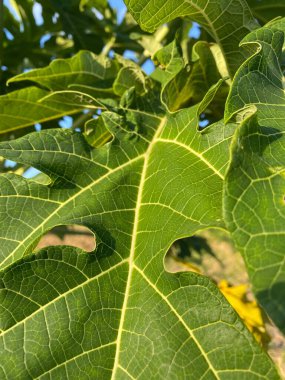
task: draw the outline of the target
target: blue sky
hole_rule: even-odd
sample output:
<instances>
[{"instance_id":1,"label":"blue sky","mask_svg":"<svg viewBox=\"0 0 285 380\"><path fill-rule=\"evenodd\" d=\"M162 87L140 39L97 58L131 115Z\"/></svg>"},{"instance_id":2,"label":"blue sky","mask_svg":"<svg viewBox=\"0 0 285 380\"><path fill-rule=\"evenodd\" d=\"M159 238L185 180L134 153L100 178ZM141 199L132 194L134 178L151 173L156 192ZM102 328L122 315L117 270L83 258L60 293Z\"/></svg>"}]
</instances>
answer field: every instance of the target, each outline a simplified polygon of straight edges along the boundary
<instances>
[{"instance_id":1,"label":"blue sky","mask_svg":"<svg viewBox=\"0 0 285 380\"><path fill-rule=\"evenodd\" d=\"M109 0L109 4L115 9L117 10L118 14L118 22L121 22L124 15L126 11L126 7L123 1L124 0Z\"/></svg>"}]
</instances>

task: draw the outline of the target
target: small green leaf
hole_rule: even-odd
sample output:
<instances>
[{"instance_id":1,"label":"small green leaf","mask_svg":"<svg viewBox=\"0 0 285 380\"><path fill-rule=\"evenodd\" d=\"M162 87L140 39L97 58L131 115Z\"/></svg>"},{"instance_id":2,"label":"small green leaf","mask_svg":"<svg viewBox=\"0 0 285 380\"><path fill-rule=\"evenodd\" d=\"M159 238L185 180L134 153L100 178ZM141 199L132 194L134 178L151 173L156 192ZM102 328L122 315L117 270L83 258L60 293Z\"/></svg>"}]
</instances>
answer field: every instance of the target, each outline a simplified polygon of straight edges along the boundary
<instances>
[{"instance_id":1,"label":"small green leaf","mask_svg":"<svg viewBox=\"0 0 285 380\"><path fill-rule=\"evenodd\" d=\"M136 92L141 95L145 94L147 91L147 78L143 73L139 67L124 67L120 70L116 79L114 82L113 87L114 93L119 96L123 96L126 91L133 87L134 87Z\"/></svg>"},{"instance_id":2,"label":"small green leaf","mask_svg":"<svg viewBox=\"0 0 285 380\"><path fill-rule=\"evenodd\" d=\"M206 42L198 41L193 47L193 51L192 64L184 66L175 76L170 76L170 80L164 83L161 95L162 101L170 112L175 112L181 108L196 104L202 101L202 100L210 88L218 82L221 78L216 62L215 58L212 52L213 43L211 45ZM227 89L226 89L221 108L223 110L227 93Z\"/></svg>"},{"instance_id":3,"label":"small green leaf","mask_svg":"<svg viewBox=\"0 0 285 380\"><path fill-rule=\"evenodd\" d=\"M184 68L185 64L182 54L182 49L176 37L171 43L156 52L156 53L153 57L154 62L159 66L156 69L152 74L152 78L158 81L162 84L164 84L168 82L180 72Z\"/></svg>"},{"instance_id":4,"label":"small green leaf","mask_svg":"<svg viewBox=\"0 0 285 380\"><path fill-rule=\"evenodd\" d=\"M53 91L67 90L70 85L86 85L97 88L105 85L104 81L109 79L114 80L116 76L118 67L115 61L112 61L103 56L98 56L88 51L82 51L68 59L54 59L48 67L40 69L35 69L12 78L7 83L13 83L23 81L31 81L47 88Z\"/></svg>"},{"instance_id":5,"label":"small green leaf","mask_svg":"<svg viewBox=\"0 0 285 380\"><path fill-rule=\"evenodd\" d=\"M100 117L96 119L92 119L85 123L85 132L84 134L87 141L91 146L95 147L99 147L104 145L109 141L112 139L112 135L108 129L107 129L102 117Z\"/></svg>"},{"instance_id":6,"label":"small green leaf","mask_svg":"<svg viewBox=\"0 0 285 380\"><path fill-rule=\"evenodd\" d=\"M51 93L47 91L34 87L27 88L12 92L6 95L0 96L0 134L14 131L19 129L28 127L35 124L62 117L68 114L79 112L81 108L79 104L72 104L72 105L60 102L55 99L48 99L43 102L39 102Z\"/></svg>"}]
</instances>

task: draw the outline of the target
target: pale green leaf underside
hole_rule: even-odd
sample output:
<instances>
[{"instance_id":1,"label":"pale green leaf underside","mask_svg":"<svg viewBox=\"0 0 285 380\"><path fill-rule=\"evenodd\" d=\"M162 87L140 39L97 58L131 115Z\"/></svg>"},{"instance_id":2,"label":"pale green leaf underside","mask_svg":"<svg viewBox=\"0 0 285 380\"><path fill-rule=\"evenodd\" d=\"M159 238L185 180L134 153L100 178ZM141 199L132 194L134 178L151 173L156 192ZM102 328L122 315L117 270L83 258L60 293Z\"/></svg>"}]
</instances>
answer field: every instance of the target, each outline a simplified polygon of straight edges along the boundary
<instances>
[{"instance_id":1,"label":"pale green leaf underside","mask_svg":"<svg viewBox=\"0 0 285 380\"><path fill-rule=\"evenodd\" d=\"M285 252L285 154L285 99L283 85L283 77L279 62L281 57L284 35L280 29L284 29L284 22L278 21L278 30L274 28L274 23L269 27L265 27L249 35L244 42L255 53L239 70L233 84L226 108L226 114L227 120L236 114L247 118L255 112L255 116L245 120L236 132L232 147L232 162L227 176L225 198L225 219L238 247L244 256L254 288L258 298L271 317L281 329L285 329L284 287L285 279L285 268L284 264Z\"/></svg>"},{"instance_id":2,"label":"pale green leaf underside","mask_svg":"<svg viewBox=\"0 0 285 380\"><path fill-rule=\"evenodd\" d=\"M231 76L233 75L243 61L246 56L245 52L240 51L238 47L241 40L244 37L252 30L257 27L256 22L251 13L250 9L245 0L224 0L220 1L216 0L155 0L125 0L127 7L141 27L149 32L153 31L162 24L178 17L188 16L206 29L220 46L225 56L225 59L228 65L228 69Z\"/></svg>"},{"instance_id":3,"label":"pale green leaf underside","mask_svg":"<svg viewBox=\"0 0 285 380\"><path fill-rule=\"evenodd\" d=\"M53 178L53 186L47 187L13 175L0 176L1 236L3 277L2 352L1 358L4 378L63 378L142 379L150 378L173 379L241 379L278 379L271 362L212 283L204 277L194 274L170 274L164 271L163 257L173 240L209 226L222 226L221 211L223 179L228 159L228 146L233 127L219 123L202 134L195 131L197 107L176 113L173 117L155 115L153 111L142 109L130 111L120 117L106 112L103 117L106 124L115 134L114 142L99 149L91 149L79 134L68 131L51 130L29 135L16 141L1 144L1 154L8 158L35 166ZM41 234L57 224L84 224L96 233L98 248L95 254L82 254L66 248L56 248L29 256L11 266L13 262L31 251L33 244ZM160 110L153 102L153 109Z\"/></svg>"}]
</instances>

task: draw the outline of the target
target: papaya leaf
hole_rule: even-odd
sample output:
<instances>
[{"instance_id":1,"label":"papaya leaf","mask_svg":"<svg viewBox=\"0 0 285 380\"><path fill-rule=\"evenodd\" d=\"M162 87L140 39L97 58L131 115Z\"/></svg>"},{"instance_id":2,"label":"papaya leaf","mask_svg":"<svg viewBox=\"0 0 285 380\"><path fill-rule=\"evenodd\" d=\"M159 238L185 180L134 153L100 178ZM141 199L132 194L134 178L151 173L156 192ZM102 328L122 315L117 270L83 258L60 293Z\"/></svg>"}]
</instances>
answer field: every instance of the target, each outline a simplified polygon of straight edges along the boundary
<instances>
[{"instance_id":1,"label":"papaya leaf","mask_svg":"<svg viewBox=\"0 0 285 380\"><path fill-rule=\"evenodd\" d=\"M5 133L46 121L59 118L62 116L79 112L84 108L105 108L106 104L111 104L115 102L116 95L113 90L113 83L120 67L118 61L112 61L103 56L99 56L87 51L81 51L73 57L68 59L58 59L53 61L48 67L40 69L36 69L19 75L10 79L8 83L22 82L25 84L31 84L40 86L42 88L30 87L15 91L0 97L0 133Z\"/></svg>"},{"instance_id":2,"label":"papaya leaf","mask_svg":"<svg viewBox=\"0 0 285 380\"><path fill-rule=\"evenodd\" d=\"M114 82L113 87L114 93L119 96L123 96L126 91L133 87L137 93L142 95L147 92L147 82L146 77L142 71L139 66L137 67L123 67L119 72L117 77Z\"/></svg>"},{"instance_id":3,"label":"papaya leaf","mask_svg":"<svg viewBox=\"0 0 285 380\"><path fill-rule=\"evenodd\" d=\"M142 270L139 262L112 256L97 258L70 247L56 247L43 250L34 255L27 256L1 273L1 299L3 306L1 317L3 331L0 337L1 351L1 378L6 379L18 378L63 379L76 378L125 379L143 379L149 376L158 379L188 378L195 380L202 377L213 379L279 379L278 375L269 359L242 323L232 308L210 280L195 273L170 274L165 272L161 265Z\"/></svg>"},{"instance_id":4,"label":"papaya leaf","mask_svg":"<svg viewBox=\"0 0 285 380\"><path fill-rule=\"evenodd\" d=\"M136 99L136 109L121 110L121 114L103 112L101 120L113 135L112 141L98 148L89 147L81 134L68 130L46 130L0 145L0 152L4 157L34 166L50 177L51 181L48 186L10 174L0 176L1 202L1 276L3 308L1 318L1 374L3 378L68 378L72 376L113 379L126 378L196 379L200 377L221 379L245 377L279 379L278 375L270 359L262 350L214 284L208 279L195 273L167 273L164 268L163 258L173 240L190 235L196 231L211 226L222 226L222 199L223 181L228 162L229 144L235 125L227 126L220 122L202 132L197 131L197 107L180 111L171 117L148 93L147 99ZM49 248L33 254L33 248L41 235L56 225L79 224L87 226L96 234L97 252L87 254L72 248L63 247Z\"/></svg>"},{"instance_id":5,"label":"papaya leaf","mask_svg":"<svg viewBox=\"0 0 285 380\"><path fill-rule=\"evenodd\" d=\"M100 149L91 149L80 134L69 131L54 131L31 134L12 142L0 143L1 155L6 158L30 165L49 175L53 181L53 188L42 187L43 195L30 200L41 201L42 196L46 205L43 210L45 217L45 229L41 224L43 220L43 215L38 219L33 217L33 226L23 226L29 215L24 217L24 222L19 232L21 238L12 241L10 247L8 241L1 253L4 265L22 256L33 242L37 238L45 231L63 222L59 214L65 215L66 223L71 216L67 211L72 203L70 211L74 214L73 196L80 199L90 193L98 180L99 188L109 185L109 178L114 171L114 178L125 172L125 166L131 168L133 173L132 179L135 180L135 168L142 167L148 149L154 150L154 154L160 156L153 163L149 171L157 172L165 180L168 176L158 170L163 162L167 169L169 163L167 159L164 163L164 155L168 149L172 152L167 155L176 167L175 156L186 154L187 150L187 143L191 142L189 167L201 164L198 159L201 154L200 149L207 151L202 159L202 167L206 166L205 173L214 184L193 196L197 202L207 196L212 206L192 209L190 202L187 207L184 202L181 212L188 207L191 218L191 223L199 227L206 226L214 220L217 225L223 225L221 218L221 203L217 201L218 187L222 192L222 179L227 163L227 154L213 154L211 144L218 153L222 147L226 151L234 127L225 129L222 123L215 124L215 132L210 130L202 134L196 131L197 115L197 106L179 114L175 117L166 116L159 104L154 98L147 106L152 111L145 111L143 105L136 110L125 111L124 115L120 116L111 112L103 112L102 120L114 137L113 142L104 146ZM19 181L30 193L29 181L11 176L12 183ZM18 222L11 213L11 224ZM31 189L31 197L34 192L38 193L39 189ZM8 199L2 198L4 209ZM159 203L158 208L162 208L161 212L168 213ZM168 182L172 183L170 170ZM11 227L11 237L16 235ZM27 213L31 212L31 207L26 208ZM86 188L86 192L81 194L81 190ZM27 205L25 196L22 201ZM151 177L153 182L155 177L152 173ZM7 177L2 177L6 184ZM5 231L3 238L8 237ZM165 184L161 183L161 191ZM126 191L131 193L127 186ZM160 188L156 183L155 188ZM51 217L46 216L50 212ZM180 137L177 142L176 136ZM63 211L59 213L58 208ZM82 205L80 201L80 210ZM48 207L50 202L50 211Z\"/></svg>"},{"instance_id":6,"label":"papaya leaf","mask_svg":"<svg viewBox=\"0 0 285 380\"><path fill-rule=\"evenodd\" d=\"M178 17L188 17L192 20L198 22L212 37L220 46L226 60L229 74L232 77L247 55L245 51L238 50L239 43L251 30L255 29L258 25L251 13L249 6L245 0L222 0L224 1L211 0L207 1L201 0L125 0L126 5L131 13L142 28L150 32L154 31L160 25L170 21Z\"/></svg>"},{"instance_id":7,"label":"papaya leaf","mask_svg":"<svg viewBox=\"0 0 285 380\"><path fill-rule=\"evenodd\" d=\"M285 252L285 204L284 200L285 178L285 161L284 157L285 143L284 135L285 129L285 100L283 84L284 80L280 65L284 35L280 27L285 24L283 18L283 24L278 20L278 28L274 28L274 22L248 35L242 43L252 52L251 58L244 63L237 73L227 102L225 116L228 120L236 115L241 123L235 134L232 145L232 159L226 179L225 194L225 220L237 246L243 254L257 298L273 320L281 329L285 330L284 286L285 280L284 256Z\"/></svg>"},{"instance_id":8,"label":"papaya leaf","mask_svg":"<svg viewBox=\"0 0 285 380\"><path fill-rule=\"evenodd\" d=\"M35 83L42 87L43 86L52 91L59 91L67 89L71 85L88 85L96 88L105 87L107 80L113 81L117 75L118 65L116 61L107 58L103 56L98 56L91 52L82 50L71 58L65 59L56 59L51 62L49 66L39 69L35 69L11 78L7 84L24 81L30 81Z\"/></svg>"},{"instance_id":9,"label":"papaya leaf","mask_svg":"<svg viewBox=\"0 0 285 380\"><path fill-rule=\"evenodd\" d=\"M59 118L68 114L80 112L81 108L78 103L71 106L68 104L56 101L56 99L50 99L44 102L39 101L50 94L48 91L40 89L36 87L30 87L9 93L6 95L0 96L0 134L2 134L20 129L26 128L32 125L50 120Z\"/></svg>"},{"instance_id":10,"label":"papaya leaf","mask_svg":"<svg viewBox=\"0 0 285 380\"><path fill-rule=\"evenodd\" d=\"M175 75L169 76L169 80L164 83L161 94L162 101L170 112L174 112L182 108L201 102L204 97L212 86L216 84L221 78L216 62L215 58L212 52L212 48L216 44L208 44L207 42L199 41L193 46L192 59L192 64L187 64ZM223 113L228 87L224 85L225 95L222 96L222 105L220 114Z\"/></svg>"},{"instance_id":11,"label":"papaya leaf","mask_svg":"<svg viewBox=\"0 0 285 380\"><path fill-rule=\"evenodd\" d=\"M87 141L91 146L95 147L99 147L104 145L109 141L112 139L112 135L108 129L107 129L103 120L104 119L100 117L96 119L92 119L85 123L84 134L85 137Z\"/></svg>"},{"instance_id":12,"label":"papaya leaf","mask_svg":"<svg viewBox=\"0 0 285 380\"><path fill-rule=\"evenodd\" d=\"M177 38L175 38L171 43L160 49L153 55L153 60L158 67L154 71L151 76L151 77L159 82L164 85L176 76L185 66L185 61L183 55L182 49Z\"/></svg>"}]
</instances>

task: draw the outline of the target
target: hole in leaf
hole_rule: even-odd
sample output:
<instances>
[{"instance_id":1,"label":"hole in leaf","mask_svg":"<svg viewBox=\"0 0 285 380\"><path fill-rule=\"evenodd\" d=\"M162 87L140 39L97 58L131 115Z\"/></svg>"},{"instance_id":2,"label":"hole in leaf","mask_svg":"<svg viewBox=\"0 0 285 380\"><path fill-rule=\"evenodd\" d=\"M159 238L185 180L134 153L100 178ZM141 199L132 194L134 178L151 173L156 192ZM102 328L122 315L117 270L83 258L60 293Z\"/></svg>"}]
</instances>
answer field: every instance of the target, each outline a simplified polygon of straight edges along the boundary
<instances>
[{"instance_id":1,"label":"hole in leaf","mask_svg":"<svg viewBox=\"0 0 285 380\"><path fill-rule=\"evenodd\" d=\"M115 51L112 49L111 49L108 54L108 57L112 59L115 57Z\"/></svg>"},{"instance_id":2,"label":"hole in leaf","mask_svg":"<svg viewBox=\"0 0 285 380\"><path fill-rule=\"evenodd\" d=\"M141 66L144 72L149 75L155 70L155 66L153 61L151 59L147 59L143 64L142 66Z\"/></svg>"},{"instance_id":3,"label":"hole in leaf","mask_svg":"<svg viewBox=\"0 0 285 380\"><path fill-rule=\"evenodd\" d=\"M37 2L35 2L33 6L33 13L35 21L37 26L43 25L44 21L42 14L42 5Z\"/></svg>"},{"instance_id":4,"label":"hole in leaf","mask_svg":"<svg viewBox=\"0 0 285 380\"><path fill-rule=\"evenodd\" d=\"M203 113L199 115L199 130L201 130L208 126L210 124L210 120L207 117L205 113Z\"/></svg>"},{"instance_id":5,"label":"hole in leaf","mask_svg":"<svg viewBox=\"0 0 285 380\"><path fill-rule=\"evenodd\" d=\"M248 283L248 278L244 263L240 254L235 248L230 236L226 231L219 229L208 229L197 233L191 237L178 240L171 246L165 258L165 269L170 272L191 271L197 272L205 275L211 278L218 283L223 280L227 280L231 284L235 284Z\"/></svg>"},{"instance_id":6,"label":"hole in leaf","mask_svg":"<svg viewBox=\"0 0 285 380\"><path fill-rule=\"evenodd\" d=\"M268 321L264 316L250 289L249 282L244 263L240 254L235 248L230 236L225 230L217 229L208 229L199 232L194 236L176 241L171 247L165 258L165 268L170 272L192 271L200 273L209 277L216 283L220 291L236 311L255 337L261 344L266 346L270 338L273 342L276 338L275 334L270 331Z\"/></svg>"},{"instance_id":7,"label":"hole in leaf","mask_svg":"<svg viewBox=\"0 0 285 380\"><path fill-rule=\"evenodd\" d=\"M44 35L40 38L40 47L43 48L46 42L51 38L51 34L48 33Z\"/></svg>"},{"instance_id":8,"label":"hole in leaf","mask_svg":"<svg viewBox=\"0 0 285 380\"><path fill-rule=\"evenodd\" d=\"M127 59L131 60L137 63L138 62L138 58L136 53L130 50L126 49L123 54L123 57Z\"/></svg>"},{"instance_id":9,"label":"hole in leaf","mask_svg":"<svg viewBox=\"0 0 285 380\"><path fill-rule=\"evenodd\" d=\"M17 164L17 163L8 159L5 159L4 166L4 167L8 169L10 168L14 168Z\"/></svg>"},{"instance_id":10,"label":"hole in leaf","mask_svg":"<svg viewBox=\"0 0 285 380\"><path fill-rule=\"evenodd\" d=\"M5 34L7 39L9 40L13 40L14 38L13 34L7 29L5 27L3 30Z\"/></svg>"},{"instance_id":11,"label":"hole in leaf","mask_svg":"<svg viewBox=\"0 0 285 380\"><path fill-rule=\"evenodd\" d=\"M59 124L61 128L68 129L72 127L73 122L73 118L70 116L64 116L59 122Z\"/></svg>"},{"instance_id":12,"label":"hole in leaf","mask_svg":"<svg viewBox=\"0 0 285 380\"><path fill-rule=\"evenodd\" d=\"M99 20L103 20L104 19L104 15L95 8L93 8L92 11Z\"/></svg>"},{"instance_id":13,"label":"hole in leaf","mask_svg":"<svg viewBox=\"0 0 285 380\"><path fill-rule=\"evenodd\" d=\"M51 246L67 245L82 249L87 252L93 252L96 246L95 237L92 231L85 226L77 225L63 225L55 227L43 236L37 246L37 249L39 249Z\"/></svg>"},{"instance_id":14,"label":"hole in leaf","mask_svg":"<svg viewBox=\"0 0 285 380\"><path fill-rule=\"evenodd\" d=\"M117 13L117 23L120 24L121 24L125 16L127 10L125 5L123 1L124 0L109 0L109 3L113 9L115 9Z\"/></svg>"},{"instance_id":15,"label":"hole in leaf","mask_svg":"<svg viewBox=\"0 0 285 380\"><path fill-rule=\"evenodd\" d=\"M55 25L57 22L57 21L60 16L58 12L57 13L56 11L52 17L52 21Z\"/></svg>"},{"instance_id":16,"label":"hole in leaf","mask_svg":"<svg viewBox=\"0 0 285 380\"><path fill-rule=\"evenodd\" d=\"M195 22L193 22L192 28L190 30L188 34L188 36L192 38L197 39L199 38L201 34L201 30L199 24L198 24Z\"/></svg>"},{"instance_id":17,"label":"hole in leaf","mask_svg":"<svg viewBox=\"0 0 285 380\"><path fill-rule=\"evenodd\" d=\"M25 178L29 179L39 184L44 185L50 185L52 182L52 180L48 175L33 167L27 167L29 168L23 167L18 169L18 174L17 171L14 173L21 175Z\"/></svg>"},{"instance_id":18,"label":"hole in leaf","mask_svg":"<svg viewBox=\"0 0 285 380\"><path fill-rule=\"evenodd\" d=\"M37 169L33 167L28 168L23 174L23 177L26 178L32 179L33 178L40 174L41 172Z\"/></svg>"}]
</instances>

